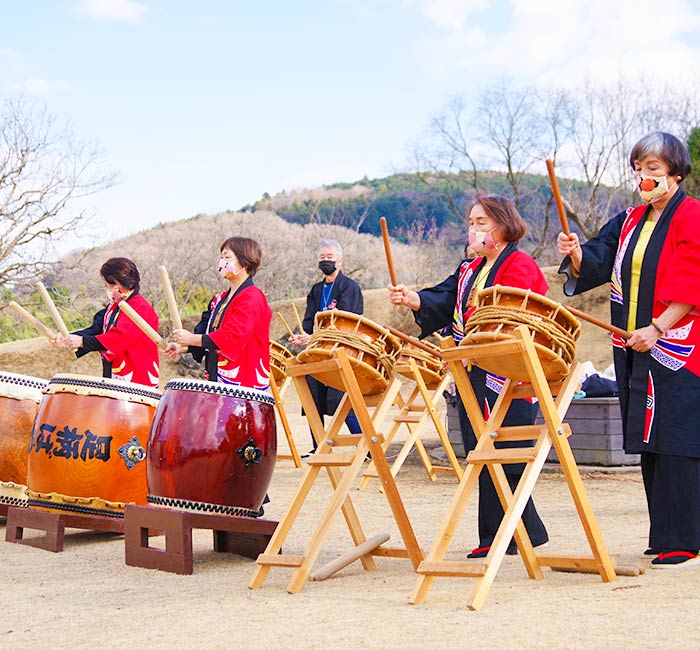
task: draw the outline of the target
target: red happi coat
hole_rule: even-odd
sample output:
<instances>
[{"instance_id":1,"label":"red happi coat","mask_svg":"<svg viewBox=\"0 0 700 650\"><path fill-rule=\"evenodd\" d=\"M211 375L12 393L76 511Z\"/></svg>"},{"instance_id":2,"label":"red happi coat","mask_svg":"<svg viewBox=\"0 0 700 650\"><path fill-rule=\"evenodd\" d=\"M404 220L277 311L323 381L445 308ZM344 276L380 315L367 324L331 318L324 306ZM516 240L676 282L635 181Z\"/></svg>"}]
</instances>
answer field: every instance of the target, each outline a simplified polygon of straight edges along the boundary
<instances>
[{"instance_id":1,"label":"red happi coat","mask_svg":"<svg viewBox=\"0 0 700 650\"><path fill-rule=\"evenodd\" d=\"M206 323L202 341L207 357L207 370L208 378L219 382L247 387L264 391L269 387L270 365L269 346L269 331L272 313L263 292L248 278L227 304L230 289L218 294L210 302L208 311L203 316ZM217 376L212 376L215 369Z\"/></svg>"},{"instance_id":2,"label":"red happi coat","mask_svg":"<svg viewBox=\"0 0 700 650\"><path fill-rule=\"evenodd\" d=\"M105 312L102 325L103 333L94 336L105 349L100 351L102 358L111 365L111 377L113 378L159 388L159 359L157 345L142 332L127 315L119 311L116 303L110 303ZM141 294L131 294L127 300L128 304L157 331L159 320L158 315Z\"/></svg>"},{"instance_id":3,"label":"red happi coat","mask_svg":"<svg viewBox=\"0 0 700 650\"><path fill-rule=\"evenodd\" d=\"M614 334L612 339L627 453L646 452L695 457L700 457L700 420L696 414L700 398L700 312L697 306L700 302L700 202L678 191L671 199L657 222L645 251L641 269L636 316L636 328L644 327L661 314L671 302L691 304L695 307L664 334L649 352L639 353L625 347L624 340ZM583 244L583 258L578 280L570 276L565 285L566 294L580 293L609 281L611 290L611 320L616 326L627 329L630 301L632 255L644 223L650 211L649 206L638 206L621 213L606 224L596 237ZM559 271L566 273L570 267L568 257Z\"/></svg>"}]
</instances>

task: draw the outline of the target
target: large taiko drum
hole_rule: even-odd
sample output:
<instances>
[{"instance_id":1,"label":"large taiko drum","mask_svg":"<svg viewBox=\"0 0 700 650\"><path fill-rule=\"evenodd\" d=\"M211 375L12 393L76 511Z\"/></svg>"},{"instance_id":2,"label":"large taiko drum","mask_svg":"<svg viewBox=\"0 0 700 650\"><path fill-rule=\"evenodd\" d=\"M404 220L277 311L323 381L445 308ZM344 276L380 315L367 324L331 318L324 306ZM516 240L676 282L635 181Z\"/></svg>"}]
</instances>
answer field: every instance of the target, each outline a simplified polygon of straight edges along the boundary
<instances>
[{"instance_id":1,"label":"large taiko drum","mask_svg":"<svg viewBox=\"0 0 700 650\"><path fill-rule=\"evenodd\" d=\"M480 291L476 299L476 308L465 325L465 336L460 345L488 343L515 338L514 330L524 324L532 334L536 351L546 378L551 381L562 380L567 374L575 356L575 343L580 334L580 322L560 304L529 290L496 285ZM475 360L475 364L483 369L509 379L521 381L530 381L530 376L519 355L504 355Z\"/></svg>"},{"instance_id":2,"label":"large taiko drum","mask_svg":"<svg viewBox=\"0 0 700 650\"><path fill-rule=\"evenodd\" d=\"M271 375L278 384L284 381L287 376L286 367L287 361L293 357L293 354L283 345L275 341L270 341L270 363Z\"/></svg>"},{"instance_id":3,"label":"large taiko drum","mask_svg":"<svg viewBox=\"0 0 700 650\"><path fill-rule=\"evenodd\" d=\"M154 413L161 395L158 391L142 385L117 380L59 373L50 380L38 412L29 447L27 470L29 506L81 515L123 517L125 503L145 504L147 492L145 456L148 438Z\"/></svg>"},{"instance_id":4,"label":"large taiko drum","mask_svg":"<svg viewBox=\"0 0 700 650\"><path fill-rule=\"evenodd\" d=\"M395 366L395 372L412 379L414 378L409 365L411 359L416 363L419 374L428 388L436 387L445 376L447 371L446 366L440 357L440 349L426 341L422 341L423 344L435 350L436 354L434 355L407 342L402 346L399 357Z\"/></svg>"},{"instance_id":5,"label":"large taiko drum","mask_svg":"<svg viewBox=\"0 0 700 650\"><path fill-rule=\"evenodd\" d=\"M379 395L388 387L400 349L400 342L387 329L360 315L338 310L317 312L315 317L314 330L308 345L296 358L301 362L306 363L326 360L332 356L335 351L342 348L346 351L362 395ZM336 371L311 374L314 378L333 388L344 390L342 379Z\"/></svg>"},{"instance_id":6,"label":"large taiko drum","mask_svg":"<svg viewBox=\"0 0 700 650\"><path fill-rule=\"evenodd\" d=\"M148 503L197 512L256 517L265 498L275 465L277 446L274 398L266 392L214 382L198 380L173 379L168 382L154 418L147 451Z\"/></svg>"},{"instance_id":7,"label":"large taiko drum","mask_svg":"<svg viewBox=\"0 0 700 650\"><path fill-rule=\"evenodd\" d=\"M27 480L27 453L34 423L44 391L49 382L39 378L1 371L0 376L0 505L27 506L26 486Z\"/></svg>"}]
</instances>

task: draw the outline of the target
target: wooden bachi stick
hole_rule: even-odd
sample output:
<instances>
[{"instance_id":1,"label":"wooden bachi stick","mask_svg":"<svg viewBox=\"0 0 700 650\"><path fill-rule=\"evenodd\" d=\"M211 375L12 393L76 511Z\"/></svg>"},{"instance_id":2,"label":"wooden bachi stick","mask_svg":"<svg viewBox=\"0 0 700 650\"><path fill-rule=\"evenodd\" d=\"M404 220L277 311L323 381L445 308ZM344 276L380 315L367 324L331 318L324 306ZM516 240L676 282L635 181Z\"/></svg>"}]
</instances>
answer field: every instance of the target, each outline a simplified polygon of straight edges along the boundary
<instances>
[{"instance_id":1,"label":"wooden bachi stick","mask_svg":"<svg viewBox=\"0 0 700 650\"><path fill-rule=\"evenodd\" d=\"M392 285L395 286L398 284L397 278L393 262L393 257L391 251L388 229L387 222L385 217L380 217L380 223L385 253L387 264Z\"/></svg>"},{"instance_id":2,"label":"wooden bachi stick","mask_svg":"<svg viewBox=\"0 0 700 650\"><path fill-rule=\"evenodd\" d=\"M125 313L144 334L161 348L166 349L167 345L165 341L152 326L148 323L124 300L123 300L118 303L119 309Z\"/></svg>"},{"instance_id":3,"label":"wooden bachi stick","mask_svg":"<svg viewBox=\"0 0 700 650\"><path fill-rule=\"evenodd\" d=\"M295 318L297 322L301 335L302 333L303 335L304 331L301 318L294 302L291 303L294 312Z\"/></svg>"},{"instance_id":4,"label":"wooden bachi stick","mask_svg":"<svg viewBox=\"0 0 700 650\"><path fill-rule=\"evenodd\" d=\"M563 306L575 316L583 320L585 320L597 326L607 330L622 337L622 338L629 339L632 335L632 333L626 330L617 327L572 307L568 305Z\"/></svg>"},{"instance_id":5,"label":"wooden bachi stick","mask_svg":"<svg viewBox=\"0 0 700 650\"><path fill-rule=\"evenodd\" d=\"M168 308L173 329L182 329L182 323L177 304L170 280L166 267L162 265L158 267L158 271L168 307Z\"/></svg>"},{"instance_id":6,"label":"wooden bachi stick","mask_svg":"<svg viewBox=\"0 0 700 650\"><path fill-rule=\"evenodd\" d=\"M442 355L441 351L430 346L418 339L402 332L388 325L383 325L390 333L407 343L428 353L437 358L442 359Z\"/></svg>"},{"instance_id":7,"label":"wooden bachi stick","mask_svg":"<svg viewBox=\"0 0 700 650\"><path fill-rule=\"evenodd\" d=\"M569 235L570 231L568 222L559 187L554 168L553 162L550 160L546 160L546 163L548 172L553 195L563 233Z\"/></svg>"},{"instance_id":8,"label":"wooden bachi stick","mask_svg":"<svg viewBox=\"0 0 700 650\"><path fill-rule=\"evenodd\" d=\"M57 338L57 334L45 325L15 301L10 301L9 306L25 321L37 329L40 334L45 336L50 340Z\"/></svg>"},{"instance_id":9,"label":"wooden bachi stick","mask_svg":"<svg viewBox=\"0 0 700 650\"><path fill-rule=\"evenodd\" d=\"M45 286L42 282L38 282L35 286L59 331L62 336L68 336L69 332L55 304Z\"/></svg>"},{"instance_id":10,"label":"wooden bachi stick","mask_svg":"<svg viewBox=\"0 0 700 650\"><path fill-rule=\"evenodd\" d=\"M281 313L282 312L276 312L276 314L281 322L286 331L288 332L289 336L293 336L294 335L293 331L290 327L285 319Z\"/></svg>"}]
</instances>

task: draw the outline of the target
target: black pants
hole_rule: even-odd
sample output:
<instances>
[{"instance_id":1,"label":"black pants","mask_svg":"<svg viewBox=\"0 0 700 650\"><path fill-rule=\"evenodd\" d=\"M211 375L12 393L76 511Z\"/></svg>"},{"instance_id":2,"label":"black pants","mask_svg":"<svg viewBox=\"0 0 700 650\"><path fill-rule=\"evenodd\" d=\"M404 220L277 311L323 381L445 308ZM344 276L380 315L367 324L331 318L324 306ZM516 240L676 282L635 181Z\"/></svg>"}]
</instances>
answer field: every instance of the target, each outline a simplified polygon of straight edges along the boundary
<instances>
[{"instance_id":1,"label":"black pants","mask_svg":"<svg viewBox=\"0 0 700 650\"><path fill-rule=\"evenodd\" d=\"M479 476L479 498L478 513L479 547L491 546L503 518L504 512L488 470L484 467ZM527 503L522 515L522 519L533 546L540 546L548 541L548 534L531 497ZM458 410L462 435L467 455L474 447L476 440L461 400L458 398ZM512 491L516 488L524 470L524 464L504 466L507 478ZM508 550L512 553L516 548L515 542L511 538Z\"/></svg>"},{"instance_id":2,"label":"black pants","mask_svg":"<svg viewBox=\"0 0 700 650\"><path fill-rule=\"evenodd\" d=\"M649 453L641 453L641 466L650 521L649 546L659 551L686 550L696 553L700 548L700 459L678 456Z\"/></svg>"}]
</instances>

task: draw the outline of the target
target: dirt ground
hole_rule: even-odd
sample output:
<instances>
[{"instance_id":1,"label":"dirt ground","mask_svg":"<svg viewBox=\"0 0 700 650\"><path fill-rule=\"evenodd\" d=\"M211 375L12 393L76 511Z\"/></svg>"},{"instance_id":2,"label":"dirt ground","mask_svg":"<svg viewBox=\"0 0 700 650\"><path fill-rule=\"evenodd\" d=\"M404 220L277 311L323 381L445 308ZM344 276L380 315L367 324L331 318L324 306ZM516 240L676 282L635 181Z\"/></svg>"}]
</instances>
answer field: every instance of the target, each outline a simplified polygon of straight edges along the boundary
<instances>
[{"instance_id":1,"label":"dirt ground","mask_svg":"<svg viewBox=\"0 0 700 650\"><path fill-rule=\"evenodd\" d=\"M210 531L194 531L194 575L184 576L126 566L122 536L69 529L61 554L1 541L0 648L130 648L135 647L250 648L419 648L475 645L484 648L552 648L691 647L700 641L700 625L695 604L700 592L700 567L671 570L650 570L650 561L641 554L646 546L647 522L641 478L637 469L616 472L584 471L584 483L608 548L619 564L643 566L646 573L604 584L597 575L559 573L544 568L544 580L530 581L518 556L505 558L482 611L466 610L472 579L436 578L425 605L408 604L417 579L406 559L377 558L377 571L367 572L356 562L324 582L308 582L299 594L287 594L290 569L273 569L260 590L247 589L255 567L253 560L213 552ZM431 483L414 452L396 480L420 546L427 554L456 487L453 477L443 474ZM551 537L546 554L591 554L564 479L555 469L542 474L534 495ZM366 490L351 492L366 535L389 532L391 546L403 546L386 499L374 480ZM300 555L330 495L329 481L320 475L283 550ZM294 468L291 461L279 460L270 487L271 502L266 508L266 518L280 520L306 470ZM449 549L448 559L462 559L477 542L475 496ZM342 517L337 518L315 566L320 567L350 548L351 540ZM301 452L308 448L308 432L292 390L286 396L295 439ZM429 449L439 445L435 432L426 432L424 439ZM280 435L280 453L286 450L285 437ZM0 536L4 536L4 520L0 517Z\"/></svg>"}]
</instances>

